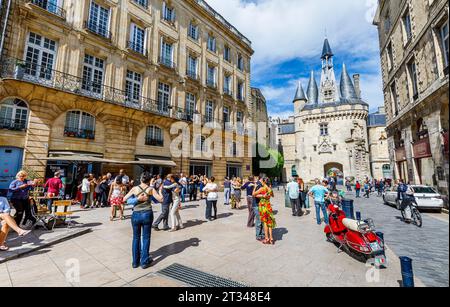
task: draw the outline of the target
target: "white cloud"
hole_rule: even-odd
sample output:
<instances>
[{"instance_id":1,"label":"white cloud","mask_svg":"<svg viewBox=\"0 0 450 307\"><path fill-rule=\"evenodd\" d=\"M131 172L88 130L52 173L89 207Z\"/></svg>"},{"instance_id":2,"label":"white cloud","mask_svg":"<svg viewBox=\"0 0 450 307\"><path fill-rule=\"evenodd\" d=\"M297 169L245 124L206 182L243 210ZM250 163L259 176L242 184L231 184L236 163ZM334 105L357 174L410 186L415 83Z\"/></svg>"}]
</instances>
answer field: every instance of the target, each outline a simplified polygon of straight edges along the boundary
<instances>
[{"instance_id":1,"label":"white cloud","mask_svg":"<svg viewBox=\"0 0 450 307\"><path fill-rule=\"evenodd\" d=\"M276 73L283 74L284 72L277 69L280 64L293 59L309 60L317 57L317 64L304 70L319 69L323 41L326 30L332 49L336 56L336 63L339 69L344 57L348 63L350 73L361 73L361 86L365 100L374 105L381 105L383 101L379 68L379 49L377 29L372 24L372 19L377 4L376 0L256 0L207 0L207 2L238 29L242 33L250 39L255 53L252 59L252 79L257 80L270 104L269 109L275 111L280 110L278 104L286 107L295 94L296 82L289 81L289 86L277 87L270 83ZM299 71L297 77L307 75L308 71ZM268 84L264 84L264 80L268 80ZM306 80L302 86L308 85ZM340 76L336 75L338 81Z\"/></svg>"}]
</instances>

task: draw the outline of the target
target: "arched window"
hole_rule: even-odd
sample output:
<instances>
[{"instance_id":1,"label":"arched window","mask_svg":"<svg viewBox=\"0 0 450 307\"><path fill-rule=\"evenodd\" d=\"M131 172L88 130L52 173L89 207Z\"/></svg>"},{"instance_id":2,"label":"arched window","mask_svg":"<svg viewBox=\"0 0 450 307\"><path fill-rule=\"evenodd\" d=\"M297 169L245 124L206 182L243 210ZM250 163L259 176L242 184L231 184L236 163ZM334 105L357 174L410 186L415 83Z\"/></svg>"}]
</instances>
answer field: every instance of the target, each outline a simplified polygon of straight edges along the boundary
<instances>
[{"instance_id":1,"label":"arched window","mask_svg":"<svg viewBox=\"0 0 450 307\"><path fill-rule=\"evenodd\" d=\"M148 126L146 132L146 137L145 144L150 146L154 146L163 147L164 145L164 138L162 129L158 127L154 126Z\"/></svg>"},{"instance_id":2,"label":"arched window","mask_svg":"<svg viewBox=\"0 0 450 307\"><path fill-rule=\"evenodd\" d=\"M69 111L66 115L66 120L64 132L64 136L78 138L87 139L91 139L91 140L95 139L95 117L87 113L80 111Z\"/></svg>"},{"instance_id":3,"label":"arched window","mask_svg":"<svg viewBox=\"0 0 450 307\"><path fill-rule=\"evenodd\" d=\"M0 104L0 128L20 131L25 130L27 126L28 116L28 108L27 104L23 101L19 99L15 98L9 98L5 100Z\"/></svg>"}]
</instances>

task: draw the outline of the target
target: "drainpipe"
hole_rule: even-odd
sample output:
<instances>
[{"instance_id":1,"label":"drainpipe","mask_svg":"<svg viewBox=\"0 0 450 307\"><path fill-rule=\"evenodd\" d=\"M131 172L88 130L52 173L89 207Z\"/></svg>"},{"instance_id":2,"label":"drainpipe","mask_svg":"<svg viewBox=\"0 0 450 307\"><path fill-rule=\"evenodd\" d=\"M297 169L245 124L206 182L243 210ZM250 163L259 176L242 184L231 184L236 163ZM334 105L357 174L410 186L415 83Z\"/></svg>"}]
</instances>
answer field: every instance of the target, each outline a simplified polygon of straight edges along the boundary
<instances>
[{"instance_id":1,"label":"drainpipe","mask_svg":"<svg viewBox=\"0 0 450 307\"><path fill-rule=\"evenodd\" d=\"M10 11L12 0L8 0L8 4L7 5L3 28L1 33L0 42L0 59L3 55L3 50L5 37ZM2 7L1 5L3 1L4 0L0 0L0 8Z\"/></svg>"}]
</instances>

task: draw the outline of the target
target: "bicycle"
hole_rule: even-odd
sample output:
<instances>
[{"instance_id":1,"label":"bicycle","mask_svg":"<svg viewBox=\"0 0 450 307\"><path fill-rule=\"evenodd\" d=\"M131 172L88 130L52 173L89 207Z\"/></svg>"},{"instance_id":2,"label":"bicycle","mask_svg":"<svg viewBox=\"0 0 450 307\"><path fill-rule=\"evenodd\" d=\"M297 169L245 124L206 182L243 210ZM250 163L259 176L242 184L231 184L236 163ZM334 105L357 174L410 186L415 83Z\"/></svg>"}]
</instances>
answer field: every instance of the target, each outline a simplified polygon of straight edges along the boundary
<instances>
[{"instance_id":1,"label":"bicycle","mask_svg":"<svg viewBox=\"0 0 450 307\"><path fill-rule=\"evenodd\" d=\"M422 217L418 209L418 205L416 201L414 200L405 200L402 202L408 202L407 204L402 206L401 212L403 220L404 221L406 221L406 213L404 209L409 208L411 212L411 220L416 226L420 228L423 226L423 222Z\"/></svg>"}]
</instances>

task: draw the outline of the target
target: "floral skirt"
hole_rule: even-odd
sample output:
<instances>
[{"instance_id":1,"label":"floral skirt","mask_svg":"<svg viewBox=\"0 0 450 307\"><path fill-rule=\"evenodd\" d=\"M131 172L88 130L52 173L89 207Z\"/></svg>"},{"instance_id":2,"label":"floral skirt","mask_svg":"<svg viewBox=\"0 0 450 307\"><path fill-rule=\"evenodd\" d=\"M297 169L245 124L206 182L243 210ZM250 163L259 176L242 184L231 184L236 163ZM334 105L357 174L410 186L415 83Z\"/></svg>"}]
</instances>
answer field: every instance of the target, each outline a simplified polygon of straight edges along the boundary
<instances>
[{"instance_id":1,"label":"floral skirt","mask_svg":"<svg viewBox=\"0 0 450 307\"><path fill-rule=\"evenodd\" d=\"M111 205L114 206L122 206L124 202L123 200L123 196L115 196L117 197L112 197L111 200Z\"/></svg>"},{"instance_id":2,"label":"floral skirt","mask_svg":"<svg viewBox=\"0 0 450 307\"><path fill-rule=\"evenodd\" d=\"M276 221L274 216L272 207L269 201L265 200L261 200L259 206L259 215L260 213L261 222L267 225L267 227L272 228L272 229L276 227Z\"/></svg>"}]
</instances>

